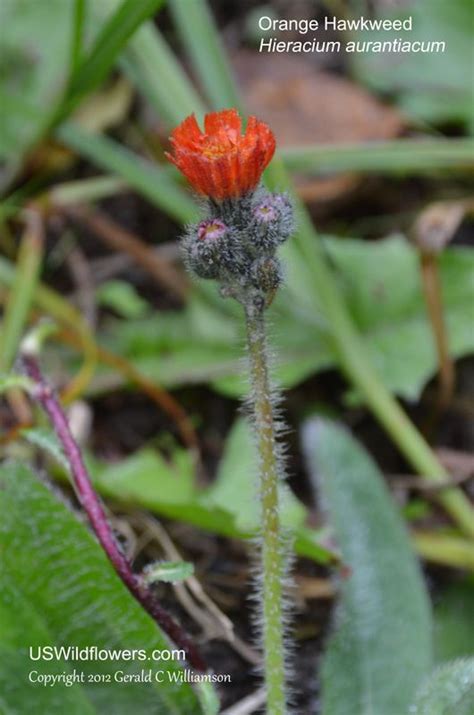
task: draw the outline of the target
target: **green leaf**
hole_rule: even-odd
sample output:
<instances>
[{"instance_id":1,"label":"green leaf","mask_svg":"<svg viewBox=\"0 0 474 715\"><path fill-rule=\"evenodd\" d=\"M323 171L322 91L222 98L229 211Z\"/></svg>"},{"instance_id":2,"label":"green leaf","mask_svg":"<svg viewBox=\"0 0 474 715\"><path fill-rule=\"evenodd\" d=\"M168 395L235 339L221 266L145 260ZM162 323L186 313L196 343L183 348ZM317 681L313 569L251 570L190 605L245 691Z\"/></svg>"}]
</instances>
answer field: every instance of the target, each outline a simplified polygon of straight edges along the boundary
<instances>
[{"instance_id":1,"label":"green leaf","mask_svg":"<svg viewBox=\"0 0 474 715\"><path fill-rule=\"evenodd\" d=\"M55 461L58 464L68 473L69 469L69 466L61 445L58 440L54 432L51 428L33 427L35 428L26 428L21 431L21 435L26 441L49 454Z\"/></svg>"},{"instance_id":2,"label":"green leaf","mask_svg":"<svg viewBox=\"0 0 474 715\"><path fill-rule=\"evenodd\" d=\"M102 467L96 471L96 483L104 492L113 495L119 495L123 500L133 499L138 495L144 500L151 503L156 500L165 505L184 505L192 501L196 493L193 477L192 459L185 450L175 449L172 461L166 461L158 452L148 448L144 448L118 464Z\"/></svg>"},{"instance_id":3,"label":"green leaf","mask_svg":"<svg viewBox=\"0 0 474 715\"><path fill-rule=\"evenodd\" d=\"M134 319L141 317L149 311L149 305L138 293L132 284L122 280L111 280L104 283L98 288L97 295L98 302L103 306L111 308L125 318Z\"/></svg>"},{"instance_id":4,"label":"green leaf","mask_svg":"<svg viewBox=\"0 0 474 715\"><path fill-rule=\"evenodd\" d=\"M174 583L188 579L194 574L194 566L190 563L181 561L179 562L157 562L147 566L143 578L146 583L150 584L161 581Z\"/></svg>"},{"instance_id":5,"label":"green leaf","mask_svg":"<svg viewBox=\"0 0 474 715\"><path fill-rule=\"evenodd\" d=\"M367 453L342 428L321 419L313 419L305 425L303 439L309 469L327 509L344 562L350 570L349 576L341 582L339 607L334 630L325 655L322 670L323 715L401 715L407 711L422 677L427 673L431 663L431 618L429 602L421 573L413 553L407 532L387 490L382 475Z\"/></svg>"},{"instance_id":6,"label":"green leaf","mask_svg":"<svg viewBox=\"0 0 474 715\"><path fill-rule=\"evenodd\" d=\"M454 0L448 3L443 0L418 0L409 4L400 11L383 13L383 17L388 19L413 17L413 30L404 34L402 40L419 41L445 41L446 47L445 52L410 52L360 53L352 55L354 68L358 76L370 86L383 92L395 94L400 108L413 117L432 122L458 121L468 123L472 115L472 91L470 74L459 70L472 65L472 4L470 0ZM400 37L400 32L383 30L358 33L354 40L387 41Z\"/></svg>"},{"instance_id":7,"label":"green leaf","mask_svg":"<svg viewBox=\"0 0 474 715\"><path fill-rule=\"evenodd\" d=\"M414 401L437 368L436 352L422 292L416 252L402 236L373 243L327 237L325 247L339 278L339 285L362 337L368 354L386 386L403 397ZM204 319L201 299L192 298L185 312L136 321L131 325L124 322L111 322L105 333L110 348L128 357L147 375L168 386L197 383L210 383L228 396L241 396L247 392L247 384L243 376L238 348L242 343L242 317L239 312L229 313L224 302L221 310L208 308ZM275 371L277 382L287 388L299 383L310 375L337 364L332 335L316 305L310 311L294 297L290 286L282 290L271 309L271 339L279 356ZM460 247L446 250L439 260L451 355L456 358L474 351L474 332L471 328L472 322L474 251ZM212 328L205 326L211 320Z\"/></svg>"},{"instance_id":8,"label":"green leaf","mask_svg":"<svg viewBox=\"0 0 474 715\"><path fill-rule=\"evenodd\" d=\"M23 465L7 464L1 470L0 506L2 513L0 528L0 548L1 552L0 591L0 702L8 713L46 712L50 715L106 713L121 715L132 712L145 715L153 712L180 715L197 715L202 712L195 694L187 683L117 683L114 674L120 671L129 674L160 670L171 673L179 671L179 665L171 660L148 660L153 650L173 649L152 620L131 596L118 578L104 554L81 522ZM27 648L41 645L86 647L95 646L99 649L144 649L147 661L121 659L102 660L92 657L87 660L30 660ZM84 673L85 680L94 673L111 679L105 683L79 683L67 688L60 683L57 687L39 687L29 683L27 672L38 671L41 675L75 671Z\"/></svg>"},{"instance_id":9,"label":"green leaf","mask_svg":"<svg viewBox=\"0 0 474 715\"><path fill-rule=\"evenodd\" d=\"M238 422L236 431L231 432L231 439L234 444L226 450L225 461L216 485L204 490L198 489L194 479L194 466L189 452L179 449L175 449L170 460L166 460L157 452L149 448L142 449L113 466L95 461L90 466L95 485L101 493L119 501L144 507L161 515L187 522L205 530L234 538L247 539L255 534L258 524L258 516L254 513L251 519L242 518L241 509L243 504L249 504L244 489L237 505L232 497L235 489L235 480L232 475L224 485L221 477L229 474L229 459L235 460L229 453L234 451L235 440L241 440L242 431ZM304 506L289 492L285 497L285 522L295 529L295 551L320 563L326 563L334 556L319 543L319 533L302 525L305 515ZM245 464L249 462L247 442L242 455ZM248 474L245 485L250 489Z\"/></svg>"},{"instance_id":10,"label":"green leaf","mask_svg":"<svg viewBox=\"0 0 474 715\"><path fill-rule=\"evenodd\" d=\"M258 502L256 465L257 461L252 430L248 421L242 418L236 421L227 439L223 455L219 467L216 481L207 493L209 501L217 506L230 512L234 515L236 526L243 531L256 531L260 522L260 510ZM281 505L281 520L284 525L293 530L302 525L306 517L306 509L290 490L282 486L280 495Z\"/></svg>"},{"instance_id":11,"label":"green leaf","mask_svg":"<svg viewBox=\"0 0 474 715\"><path fill-rule=\"evenodd\" d=\"M432 676L424 683L416 697L415 703L410 710L410 715L474 715L474 658L465 658L444 665L435 670Z\"/></svg>"},{"instance_id":12,"label":"green leaf","mask_svg":"<svg viewBox=\"0 0 474 715\"><path fill-rule=\"evenodd\" d=\"M19 388L27 390L33 387L33 383L25 376L19 375L12 373L8 374L0 373L0 394L8 391L12 389Z\"/></svg>"},{"instance_id":13,"label":"green leaf","mask_svg":"<svg viewBox=\"0 0 474 715\"><path fill-rule=\"evenodd\" d=\"M472 656L474 649L474 579L471 575L459 582L451 584L436 596L434 607L434 638L435 658L436 662L444 662L462 657Z\"/></svg>"},{"instance_id":14,"label":"green leaf","mask_svg":"<svg viewBox=\"0 0 474 715\"><path fill-rule=\"evenodd\" d=\"M231 462L236 462L233 455L235 442L241 445L244 463L249 463L248 451L250 442L242 443L242 430L239 421L230 436L230 440L217 482L206 490L198 489L194 478L194 466L191 456L185 450L175 449L168 461L151 448L144 448L124 459L118 464L110 465L88 456L86 461L95 486L100 493L117 501L142 507L164 516L186 522L208 531L222 535L246 540L254 535L258 525L258 515L254 512L250 520L241 517L241 506L247 502L243 491L238 504L233 497L236 485L234 475L230 474ZM321 544L321 533L304 525L306 510L289 490L283 489L284 522L294 530L296 552L319 563L328 563L335 555ZM34 445L46 450L63 468L54 475L60 480L68 480L63 455L55 437L46 430L30 429L23 431L23 436ZM249 479L246 473L244 486L250 490Z\"/></svg>"},{"instance_id":15,"label":"green leaf","mask_svg":"<svg viewBox=\"0 0 474 715\"><path fill-rule=\"evenodd\" d=\"M410 400L416 400L428 379L437 371L437 361L433 335L427 317L425 302L422 294L418 259L415 251L403 237L395 237L372 244L350 240L334 241L327 243L330 255L340 275L341 289L345 291L347 304L364 340L367 353L378 374L389 389ZM450 354L456 359L474 350L474 332L471 328L472 318L470 306L474 303L474 285L472 278L474 263L474 252L465 248L453 248L444 252L439 259L439 264L449 341Z\"/></svg>"}]
</instances>

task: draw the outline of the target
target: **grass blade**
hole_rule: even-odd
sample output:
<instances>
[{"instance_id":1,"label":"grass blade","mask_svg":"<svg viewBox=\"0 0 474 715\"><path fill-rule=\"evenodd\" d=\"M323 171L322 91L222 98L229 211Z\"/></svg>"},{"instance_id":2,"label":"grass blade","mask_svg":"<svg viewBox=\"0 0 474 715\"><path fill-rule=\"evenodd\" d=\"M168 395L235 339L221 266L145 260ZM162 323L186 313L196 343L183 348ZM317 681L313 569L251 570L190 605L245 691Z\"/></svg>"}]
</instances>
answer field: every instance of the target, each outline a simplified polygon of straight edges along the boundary
<instances>
[{"instance_id":1,"label":"grass blade","mask_svg":"<svg viewBox=\"0 0 474 715\"><path fill-rule=\"evenodd\" d=\"M70 58L70 76L73 77L79 66L81 61L83 45L84 25L86 7L85 0L74 0L73 25Z\"/></svg>"},{"instance_id":2,"label":"grass blade","mask_svg":"<svg viewBox=\"0 0 474 715\"><path fill-rule=\"evenodd\" d=\"M162 169L156 164L152 164L114 141L106 137L85 132L76 125L68 122L62 125L57 132L58 138L68 146L87 158L97 165L120 176L132 187L148 198L152 203L180 222L186 223L198 219L198 209L189 194L179 188L166 170Z\"/></svg>"},{"instance_id":3,"label":"grass blade","mask_svg":"<svg viewBox=\"0 0 474 715\"><path fill-rule=\"evenodd\" d=\"M72 78L68 90L68 98L60 111L62 116L69 113L85 95L97 88L105 78L122 50L137 28L162 5L164 0L142 0L138 3L134 0L123 0L119 7L105 23L99 33L89 54L81 63Z\"/></svg>"},{"instance_id":4,"label":"grass blade","mask_svg":"<svg viewBox=\"0 0 474 715\"><path fill-rule=\"evenodd\" d=\"M474 166L474 140L468 139L430 140L420 139L404 139L387 142L373 142L365 144L328 146L312 145L284 148L279 151L287 170L306 172L318 175L326 172L347 171L398 173L420 173L439 169L469 167Z\"/></svg>"},{"instance_id":5,"label":"grass blade","mask_svg":"<svg viewBox=\"0 0 474 715\"><path fill-rule=\"evenodd\" d=\"M218 34L215 30L214 23L207 3L202 0L169 0L168 5L172 14L183 44L195 68L209 103L214 110L226 107L241 107L241 101L234 81L229 63Z\"/></svg>"},{"instance_id":6,"label":"grass blade","mask_svg":"<svg viewBox=\"0 0 474 715\"><path fill-rule=\"evenodd\" d=\"M198 94L187 77L178 61L159 32L152 25L148 24L140 29L129 45L121 61L121 65L132 80L167 124L171 127L181 122L185 117L194 112L200 120L206 112L206 108Z\"/></svg>"},{"instance_id":7,"label":"grass blade","mask_svg":"<svg viewBox=\"0 0 474 715\"><path fill-rule=\"evenodd\" d=\"M0 339L0 370L4 372L9 370L16 355L19 343L21 339L32 303L41 267L43 252L43 229L42 220L38 212L32 209L26 211L26 227L21 243L14 277L8 299Z\"/></svg>"}]
</instances>

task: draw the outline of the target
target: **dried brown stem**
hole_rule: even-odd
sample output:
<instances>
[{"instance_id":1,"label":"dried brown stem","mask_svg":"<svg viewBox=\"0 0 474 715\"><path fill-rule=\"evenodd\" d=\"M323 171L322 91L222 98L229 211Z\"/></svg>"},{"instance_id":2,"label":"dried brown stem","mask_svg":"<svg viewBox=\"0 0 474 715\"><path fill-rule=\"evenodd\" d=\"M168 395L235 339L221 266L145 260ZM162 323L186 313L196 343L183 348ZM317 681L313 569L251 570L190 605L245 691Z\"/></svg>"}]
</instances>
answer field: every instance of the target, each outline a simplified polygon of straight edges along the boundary
<instances>
[{"instance_id":1,"label":"dried brown stem","mask_svg":"<svg viewBox=\"0 0 474 715\"><path fill-rule=\"evenodd\" d=\"M181 301L185 300L187 293L187 282L185 278L169 261L158 255L139 238L131 232L122 228L98 209L91 210L83 206L69 206L61 207L61 212L70 218L86 226L107 244L115 250L126 253L131 256L136 263L148 273L173 296Z\"/></svg>"},{"instance_id":2,"label":"dried brown stem","mask_svg":"<svg viewBox=\"0 0 474 715\"><path fill-rule=\"evenodd\" d=\"M454 365L449 353L449 349L447 333L443 310L442 292L436 255L429 253L424 253L420 256L422 281L426 304L435 342L439 368L439 385L438 410L444 409L449 403L453 394L455 383L455 374Z\"/></svg>"}]
</instances>

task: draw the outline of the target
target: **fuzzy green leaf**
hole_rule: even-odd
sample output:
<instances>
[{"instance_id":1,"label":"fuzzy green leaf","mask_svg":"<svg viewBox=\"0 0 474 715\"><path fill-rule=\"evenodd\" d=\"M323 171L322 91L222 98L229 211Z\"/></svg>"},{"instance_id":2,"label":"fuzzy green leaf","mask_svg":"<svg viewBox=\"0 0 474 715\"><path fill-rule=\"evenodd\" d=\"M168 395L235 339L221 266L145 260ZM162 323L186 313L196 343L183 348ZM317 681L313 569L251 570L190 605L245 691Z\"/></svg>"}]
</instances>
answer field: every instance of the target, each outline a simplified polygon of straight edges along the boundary
<instances>
[{"instance_id":1,"label":"fuzzy green leaf","mask_svg":"<svg viewBox=\"0 0 474 715\"><path fill-rule=\"evenodd\" d=\"M304 447L311 475L327 510L344 561L351 573L340 585L340 599L334 632L330 640L322 668L323 715L401 715L407 711L421 679L428 672L432 658L430 608L421 573L413 553L403 522L392 501L380 472L366 452L341 428L332 423L318 419L309 421L304 429Z\"/></svg>"},{"instance_id":2,"label":"fuzzy green leaf","mask_svg":"<svg viewBox=\"0 0 474 715\"><path fill-rule=\"evenodd\" d=\"M8 463L2 467L0 475L0 505L2 516L0 527L1 568L0 573L0 702L5 712L21 715L28 712L42 712L55 715L71 712L75 715L110 714L114 715L164 713L171 715L198 715L203 712L190 686L184 683L116 683L113 675L120 670L131 675L142 670L178 672L179 664L170 660L165 661L101 660L94 658L78 661L56 660L29 660L28 646L95 646L99 649L145 649L147 659L152 651L173 648L152 620L131 596L118 578L109 562L88 531L56 497L24 466ZM74 671L85 673L85 681L68 688L63 684L47 688L28 683L28 672L35 670L43 674ZM101 674L111 682L87 683L88 674Z\"/></svg>"},{"instance_id":3,"label":"fuzzy green leaf","mask_svg":"<svg viewBox=\"0 0 474 715\"><path fill-rule=\"evenodd\" d=\"M161 581L174 583L188 579L193 575L194 569L193 564L181 561L179 562L159 562L149 565L143 575L144 580L149 584Z\"/></svg>"},{"instance_id":4,"label":"fuzzy green leaf","mask_svg":"<svg viewBox=\"0 0 474 715\"><path fill-rule=\"evenodd\" d=\"M412 17L412 31L404 33L403 40L420 41L445 41L445 52L385 52L381 53L363 52L352 54L354 68L359 77L373 88L396 96L400 107L408 114L426 121L445 122L453 121L468 122L472 119L472 85L470 73L458 69L472 66L472 4L470 0L454 0L448 3L443 0L415 0L400 9L383 13L383 18L390 19ZM395 30L367 31L356 34L355 40L384 41L400 38L400 32Z\"/></svg>"},{"instance_id":5,"label":"fuzzy green leaf","mask_svg":"<svg viewBox=\"0 0 474 715\"><path fill-rule=\"evenodd\" d=\"M431 676L422 686L410 711L410 715L474 715L474 658L466 658L451 662L437 668Z\"/></svg>"}]
</instances>

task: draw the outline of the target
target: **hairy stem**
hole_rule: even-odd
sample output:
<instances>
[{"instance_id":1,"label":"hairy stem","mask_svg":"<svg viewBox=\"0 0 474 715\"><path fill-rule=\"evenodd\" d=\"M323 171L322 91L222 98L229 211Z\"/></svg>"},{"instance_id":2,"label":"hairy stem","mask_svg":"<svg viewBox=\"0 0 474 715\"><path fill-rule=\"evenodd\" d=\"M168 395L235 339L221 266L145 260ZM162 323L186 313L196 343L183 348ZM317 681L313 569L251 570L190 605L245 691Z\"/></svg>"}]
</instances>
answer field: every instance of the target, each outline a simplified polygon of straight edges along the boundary
<instances>
[{"instance_id":1,"label":"hairy stem","mask_svg":"<svg viewBox=\"0 0 474 715\"><path fill-rule=\"evenodd\" d=\"M261 558L263 601L263 621L262 625L264 658L264 671L267 694L267 712L271 715L282 715L286 712L283 618L283 583L285 572L284 558L281 541L278 496L279 464L272 402L269 382L263 309L247 306L246 314L247 337L253 400L254 422L259 460L259 490L261 505Z\"/></svg>"},{"instance_id":2,"label":"hairy stem","mask_svg":"<svg viewBox=\"0 0 474 715\"><path fill-rule=\"evenodd\" d=\"M130 592L175 644L185 651L190 664L197 669L203 671L206 667L195 645L177 622L165 611L139 577L132 572L130 565L118 545L109 524L102 504L93 486L79 448L70 430L66 415L50 387L44 379L36 359L31 353L22 356L25 372L35 385L32 395L41 406L47 415L61 444L69 466L77 496L88 517L99 542L120 578Z\"/></svg>"}]
</instances>

